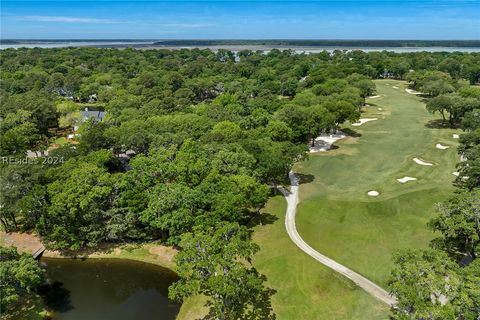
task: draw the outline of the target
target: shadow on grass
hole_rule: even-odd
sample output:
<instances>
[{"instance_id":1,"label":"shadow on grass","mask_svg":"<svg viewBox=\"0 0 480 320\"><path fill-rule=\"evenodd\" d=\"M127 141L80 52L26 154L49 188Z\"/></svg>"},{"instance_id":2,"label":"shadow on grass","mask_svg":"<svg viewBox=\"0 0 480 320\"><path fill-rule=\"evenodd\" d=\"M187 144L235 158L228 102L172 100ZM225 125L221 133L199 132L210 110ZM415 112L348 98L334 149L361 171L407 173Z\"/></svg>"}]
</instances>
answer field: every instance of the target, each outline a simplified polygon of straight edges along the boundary
<instances>
[{"instance_id":1,"label":"shadow on grass","mask_svg":"<svg viewBox=\"0 0 480 320\"><path fill-rule=\"evenodd\" d=\"M299 184L304 184L313 182L315 180L315 176L310 174L306 174L296 173L295 175L298 179ZM336 148L338 148L337 146Z\"/></svg>"},{"instance_id":2,"label":"shadow on grass","mask_svg":"<svg viewBox=\"0 0 480 320\"><path fill-rule=\"evenodd\" d=\"M259 293L256 289L251 293L247 303L250 307L242 314L237 314L234 319L243 320L254 320L258 319L267 320L272 320L276 319L271 302L271 298L277 291L271 288L264 287ZM197 320L212 320L219 319L219 314L216 315L213 309L214 305L211 301L207 301L206 305L210 310L208 314L202 318L196 319ZM262 279L265 283L267 277L258 273L255 268L253 268L254 272L258 278ZM239 310L235 310L238 312Z\"/></svg>"},{"instance_id":3,"label":"shadow on grass","mask_svg":"<svg viewBox=\"0 0 480 320\"><path fill-rule=\"evenodd\" d=\"M452 126L448 121L445 121L441 119L435 119L428 121L425 125L425 127L432 129L452 129L456 128L456 126Z\"/></svg>"},{"instance_id":4,"label":"shadow on grass","mask_svg":"<svg viewBox=\"0 0 480 320\"><path fill-rule=\"evenodd\" d=\"M246 224L249 228L254 228L252 227L267 225L272 224L279 219L278 218L278 217L272 214L266 212L262 212L254 215Z\"/></svg>"},{"instance_id":5,"label":"shadow on grass","mask_svg":"<svg viewBox=\"0 0 480 320\"><path fill-rule=\"evenodd\" d=\"M360 137L363 135L358 132L350 128L343 128L341 129L347 136L354 137Z\"/></svg>"}]
</instances>

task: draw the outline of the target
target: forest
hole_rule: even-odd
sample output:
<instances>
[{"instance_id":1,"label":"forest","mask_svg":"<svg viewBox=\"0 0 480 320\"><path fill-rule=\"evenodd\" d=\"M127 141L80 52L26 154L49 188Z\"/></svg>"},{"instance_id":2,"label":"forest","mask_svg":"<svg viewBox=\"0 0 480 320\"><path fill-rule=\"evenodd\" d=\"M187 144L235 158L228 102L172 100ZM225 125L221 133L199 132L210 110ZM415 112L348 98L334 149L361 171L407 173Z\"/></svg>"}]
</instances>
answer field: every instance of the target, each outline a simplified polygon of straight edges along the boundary
<instances>
[{"instance_id":1,"label":"forest","mask_svg":"<svg viewBox=\"0 0 480 320\"><path fill-rule=\"evenodd\" d=\"M480 238L480 53L408 53L345 51L299 54L291 50L262 52L245 50L237 52L204 49L154 50L76 48L48 49L0 50L0 150L1 162L0 221L5 232L35 231L49 249L72 253L108 242L137 242L157 240L180 249L176 259L180 280L170 288L170 298L179 301L199 293L211 298L210 311L217 319L274 319L273 309L264 306L274 291L265 284L266 279L250 262L258 247L251 239L252 226L262 224L261 210L278 185L287 184L287 176L294 162L308 158L308 146L320 133L335 132L344 123L358 121L366 97L376 95L373 79L390 78L407 80L411 89L423 93L427 110L440 116L438 127L459 127L465 132L460 137L458 176L455 181L458 190L448 202L438 205L438 217L429 224L439 235L428 250L396 253L390 288L400 303L392 312L394 319L476 319L480 313L480 264L478 259ZM5 248L0 253L0 275L2 279L1 309L7 311L42 283L43 273L32 259ZM436 299L429 299L433 290Z\"/></svg>"}]
</instances>

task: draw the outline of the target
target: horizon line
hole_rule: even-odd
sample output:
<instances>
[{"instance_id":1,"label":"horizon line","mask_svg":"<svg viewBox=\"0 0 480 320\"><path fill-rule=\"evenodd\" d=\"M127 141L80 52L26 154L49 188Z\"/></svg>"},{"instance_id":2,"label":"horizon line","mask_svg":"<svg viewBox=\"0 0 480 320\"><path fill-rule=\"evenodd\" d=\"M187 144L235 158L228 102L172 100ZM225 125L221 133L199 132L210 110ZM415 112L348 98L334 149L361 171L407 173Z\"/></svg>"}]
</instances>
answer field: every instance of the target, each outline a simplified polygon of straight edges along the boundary
<instances>
[{"instance_id":1,"label":"horizon line","mask_svg":"<svg viewBox=\"0 0 480 320\"><path fill-rule=\"evenodd\" d=\"M480 39L411 39L407 38L403 39L379 38L140 38L142 37L136 38L0 38L0 40L4 40L39 41L57 41L78 40L101 41L101 40L108 41L136 41L140 40L145 41L291 41L295 40L308 41L433 41L476 41L480 42Z\"/></svg>"}]
</instances>

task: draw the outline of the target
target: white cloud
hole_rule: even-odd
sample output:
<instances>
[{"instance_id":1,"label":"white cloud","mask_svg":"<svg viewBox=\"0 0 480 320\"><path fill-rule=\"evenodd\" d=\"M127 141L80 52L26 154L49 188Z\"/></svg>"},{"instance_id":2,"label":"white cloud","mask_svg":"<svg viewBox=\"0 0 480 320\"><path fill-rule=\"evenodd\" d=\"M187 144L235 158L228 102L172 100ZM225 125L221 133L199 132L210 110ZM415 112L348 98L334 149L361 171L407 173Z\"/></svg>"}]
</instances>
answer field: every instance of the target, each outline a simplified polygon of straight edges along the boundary
<instances>
[{"instance_id":1,"label":"white cloud","mask_svg":"<svg viewBox=\"0 0 480 320\"><path fill-rule=\"evenodd\" d=\"M79 17L52 16L17 16L16 18L17 20L28 21L49 22L70 23L77 23L94 24L98 24L115 23L114 20Z\"/></svg>"}]
</instances>

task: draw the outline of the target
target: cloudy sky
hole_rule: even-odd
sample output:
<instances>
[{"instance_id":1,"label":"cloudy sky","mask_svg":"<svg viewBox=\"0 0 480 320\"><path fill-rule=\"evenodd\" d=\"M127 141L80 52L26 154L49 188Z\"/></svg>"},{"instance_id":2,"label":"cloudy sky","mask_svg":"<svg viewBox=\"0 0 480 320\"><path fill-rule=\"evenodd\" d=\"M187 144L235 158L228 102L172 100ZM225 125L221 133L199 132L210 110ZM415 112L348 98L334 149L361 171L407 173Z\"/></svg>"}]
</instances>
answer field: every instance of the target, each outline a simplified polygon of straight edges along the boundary
<instances>
[{"instance_id":1,"label":"cloudy sky","mask_svg":"<svg viewBox=\"0 0 480 320\"><path fill-rule=\"evenodd\" d=\"M480 0L422 1L389 0L377 1L170 1L21 1L7 1L1 0L1 26L0 33L2 38L45 39L180 39L228 38L233 39L280 39L297 38L306 39L480 39Z\"/></svg>"}]
</instances>

